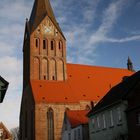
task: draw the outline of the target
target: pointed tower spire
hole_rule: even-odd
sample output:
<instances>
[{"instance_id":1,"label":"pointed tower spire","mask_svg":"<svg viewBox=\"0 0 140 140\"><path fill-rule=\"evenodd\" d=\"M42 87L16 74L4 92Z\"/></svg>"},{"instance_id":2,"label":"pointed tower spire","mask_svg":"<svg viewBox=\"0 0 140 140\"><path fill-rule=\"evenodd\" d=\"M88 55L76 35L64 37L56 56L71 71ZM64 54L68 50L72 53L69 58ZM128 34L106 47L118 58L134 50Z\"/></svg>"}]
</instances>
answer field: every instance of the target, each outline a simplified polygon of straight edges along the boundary
<instances>
[{"instance_id":1,"label":"pointed tower spire","mask_svg":"<svg viewBox=\"0 0 140 140\"><path fill-rule=\"evenodd\" d=\"M66 40L56 20L51 6L49 0L35 0L31 15L29 21L27 19L26 24L25 32L24 47L24 52L23 50L24 56L24 83L25 87L30 80L48 80L59 81L63 81L67 80L66 61Z\"/></svg>"},{"instance_id":2,"label":"pointed tower spire","mask_svg":"<svg viewBox=\"0 0 140 140\"><path fill-rule=\"evenodd\" d=\"M133 68L133 64L129 56L128 55L127 66L128 70L133 71L134 71Z\"/></svg>"},{"instance_id":3,"label":"pointed tower spire","mask_svg":"<svg viewBox=\"0 0 140 140\"><path fill-rule=\"evenodd\" d=\"M32 33L38 26L45 17L48 16L53 23L64 38L65 38L62 31L61 32L61 28L60 28L58 23L57 22L52 9L51 5L49 0L35 0L33 8L31 14L29 22L30 24L30 29Z\"/></svg>"}]
</instances>

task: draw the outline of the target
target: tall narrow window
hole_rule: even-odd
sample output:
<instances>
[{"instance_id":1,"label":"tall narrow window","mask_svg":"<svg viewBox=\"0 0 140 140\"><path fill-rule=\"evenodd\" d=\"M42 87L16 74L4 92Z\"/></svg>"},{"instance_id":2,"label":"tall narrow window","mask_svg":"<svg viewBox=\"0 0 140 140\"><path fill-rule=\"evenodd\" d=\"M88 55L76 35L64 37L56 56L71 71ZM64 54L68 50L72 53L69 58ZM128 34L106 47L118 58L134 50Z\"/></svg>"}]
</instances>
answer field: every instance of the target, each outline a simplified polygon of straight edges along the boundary
<instances>
[{"instance_id":1,"label":"tall narrow window","mask_svg":"<svg viewBox=\"0 0 140 140\"><path fill-rule=\"evenodd\" d=\"M93 128L95 128L95 119L94 118L91 120Z\"/></svg>"},{"instance_id":2,"label":"tall narrow window","mask_svg":"<svg viewBox=\"0 0 140 140\"><path fill-rule=\"evenodd\" d=\"M78 140L81 140L81 136L80 129L78 129Z\"/></svg>"},{"instance_id":3,"label":"tall narrow window","mask_svg":"<svg viewBox=\"0 0 140 140\"><path fill-rule=\"evenodd\" d=\"M33 73L34 79L39 80L40 78L40 63L39 58L35 57L33 61Z\"/></svg>"},{"instance_id":4,"label":"tall narrow window","mask_svg":"<svg viewBox=\"0 0 140 140\"><path fill-rule=\"evenodd\" d=\"M55 78L56 77L52 76L52 80L55 80Z\"/></svg>"},{"instance_id":5,"label":"tall narrow window","mask_svg":"<svg viewBox=\"0 0 140 140\"><path fill-rule=\"evenodd\" d=\"M51 50L54 50L54 41L51 41Z\"/></svg>"},{"instance_id":6,"label":"tall narrow window","mask_svg":"<svg viewBox=\"0 0 140 140\"><path fill-rule=\"evenodd\" d=\"M59 42L59 51L61 48L61 42Z\"/></svg>"},{"instance_id":7,"label":"tall narrow window","mask_svg":"<svg viewBox=\"0 0 140 140\"><path fill-rule=\"evenodd\" d=\"M114 111L110 110L110 127L113 127L114 126L113 117L113 112Z\"/></svg>"},{"instance_id":8,"label":"tall narrow window","mask_svg":"<svg viewBox=\"0 0 140 140\"><path fill-rule=\"evenodd\" d=\"M103 129L107 128L106 127L106 125L105 114L103 114L102 118L103 116Z\"/></svg>"},{"instance_id":9,"label":"tall narrow window","mask_svg":"<svg viewBox=\"0 0 140 140\"><path fill-rule=\"evenodd\" d=\"M100 128L100 124L99 117L97 117L97 127Z\"/></svg>"},{"instance_id":10,"label":"tall narrow window","mask_svg":"<svg viewBox=\"0 0 140 140\"><path fill-rule=\"evenodd\" d=\"M42 75L42 79L47 80L48 78L48 60L45 58L43 58L42 61L42 73L41 71Z\"/></svg>"},{"instance_id":11,"label":"tall narrow window","mask_svg":"<svg viewBox=\"0 0 140 140\"><path fill-rule=\"evenodd\" d=\"M59 41L59 50L62 50L63 45L62 41Z\"/></svg>"},{"instance_id":12,"label":"tall narrow window","mask_svg":"<svg viewBox=\"0 0 140 140\"><path fill-rule=\"evenodd\" d=\"M122 119L121 112L120 108L118 106L117 110L118 122L119 123L121 123Z\"/></svg>"},{"instance_id":13,"label":"tall narrow window","mask_svg":"<svg viewBox=\"0 0 140 140\"><path fill-rule=\"evenodd\" d=\"M69 133L68 136L68 140L71 140L71 133Z\"/></svg>"},{"instance_id":14,"label":"tall narrow window","mask_svg":"<svg viewBox=\"0 0 140 140\"><path fill-rule=\"evenodd\" d=\"M39 39L35 39L35 43L36 47L39 47Z\"/></svg>"},{"instance_id":15,"label":"tall narrow window","mask_svg":"<svg viewBox=\"0 0 140 140\"><path fill-rule=\"evenodd\" d=\"M43 40L43 49L46 49L46 40Z\"/></svg>"},{"instance_id":16,"label":"tall narrow window","mask_svg":"<svg viewBox=\"0 0 140 140\"><path fill-rule=\"evenodd\" d=\"M46 80L46 75L44 75L44 80Z\"/></svg>"},{"instance_id":17,"label":"tall narrow window","mask_svg":"<svg viewBox=\"0 0 140 140\"><path fill-rule=\"evenodd\" d=\"M76 130L74 130L74 140L77 140L76 135Z\"/></svg>"},{"instance_id":18,"label":"tall narrow window","mask_svg":"<svg viewBox=\"0 0 140 140\"><path fill-rule=\"evenodd\" d=\"M54 140L54 114L52 109L50 107L47 113L48 125L48 140Z\"/></svg>"}]
</instances>

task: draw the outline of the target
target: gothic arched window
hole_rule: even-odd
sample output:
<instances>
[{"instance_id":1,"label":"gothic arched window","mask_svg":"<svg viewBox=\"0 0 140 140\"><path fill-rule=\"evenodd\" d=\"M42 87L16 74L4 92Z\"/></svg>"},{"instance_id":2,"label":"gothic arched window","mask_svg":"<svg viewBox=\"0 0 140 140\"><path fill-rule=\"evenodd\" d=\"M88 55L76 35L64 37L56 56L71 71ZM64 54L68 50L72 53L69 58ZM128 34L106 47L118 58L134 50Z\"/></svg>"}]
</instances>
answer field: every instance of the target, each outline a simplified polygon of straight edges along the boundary
<instances>
[{"instance_id":1,"label":"gothic arched window","mask_svg":"<svg viewBox=\"0 0 140 140\"><path fill-rule=\"evenodd\" d=\"M39 47L39 39L37 37L35 40L35 41L36 46L35 44L36 48Z\"/></svg>"},{"instance_id":2,"label":"gothic arched window","mask_svg":"<svg viewBox=\"0 0 140 140\"><path fill-rule=\"evenodd\" d=\"M56 80L57 79L56 72L56 61L54 59L50 59L52 60L49 60L49 72L50 80Z\"/></svg>"},{"instance_id":3,"label":"gothic arched window","mask_svg":"<svg viewBox=\"0 0 140 140\"><path fill-rule=\"evenodd\" d=\"M63 45L62 41L59 41L59 50L62 50Z\"/></svg>"},{"instance_id":4,"label":"gothic arched window","mask_svg":"<svg viewBox=\"0 0 140 140\"><path fill-rule=\"evenodd\" d=\"M33 75L35 80L39 80L40 78L40 63L39 58L35 57L33 61Z\"/></svg>"},{"instance_id":5,"label":"gothic arched window","mask_svg":"<svg viewBox=\"0 0 140 140\"><path fill-rule=\"evenodd\" d=\"M60 80L64 80L65 79L64 72L64 64L63 60L59 59L58 61L57 59L57 79Z\"/></svg>"},{"instance_id":6,"label":"gothic arched window","mask_svg":"<svg viewBox=\"0 0 140 140\"><path fill-rule=\"evenodd\" d=\"M60 40L58 45L59 51L59 56L63 57L63 42L61 41Z\"/></svg>"},{"instance_id":7,"label":"gothic arched window","mask_svg":"<svg viewBox=\"0 0 140 140\"><path fill-rule=\"evenodd\" d=\"M42 61L42 79L44 80L48 80L48 60L45 58L43 58Z\"/></svg>"},{"instance_id":8,"label":"gothic arched window","mask_svg":"<svg viewBox=\"0 0 140 140\"><path fill-rule=\"evenodd\" d=\"M48 125L48 140L54 140L54 113L52 109L50 107L47 113Z\"/></svg>"},{"instance_id":9,"label":"gothic arched window","mask_svg":"<svg viewBox=\"0 0 140 140\"><path fill-rule=\"evenodd\" d=\"M43 40L43 49L46 49L46 40Z\"/></svg>"},{"instance_id":10,"label":"gothic arched window","mask_svg":"<svg viewBox=\"0 0 140 140\"><path fill-rule=\"evenodd\" d=\"M51 50L54 50L54 41L51 41Z\"/></svg>"}]
</instances>

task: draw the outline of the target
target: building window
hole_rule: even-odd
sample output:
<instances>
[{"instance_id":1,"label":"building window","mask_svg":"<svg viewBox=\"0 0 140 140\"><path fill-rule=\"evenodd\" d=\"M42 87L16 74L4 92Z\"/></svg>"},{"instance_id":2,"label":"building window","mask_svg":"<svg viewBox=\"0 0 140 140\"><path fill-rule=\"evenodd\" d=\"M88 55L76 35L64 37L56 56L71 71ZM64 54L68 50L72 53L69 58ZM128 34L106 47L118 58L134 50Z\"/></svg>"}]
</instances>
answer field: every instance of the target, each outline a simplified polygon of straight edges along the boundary
<instances>
[{"instance_id":1,"label":"building window","mask_svg":"<svg viewBox=\"0 0 140 140\"><path fill-rule=\"evenodd\" d=\"M56 77L52 76L52 80L55 80L55 78Z\"/></svg>"},{"instance_id":2,"label":"building window","mask_svg":"<svg viewBox=\"0 0 140 140\"><path fill-rule=\"evenodd\" d=\"M121 111L119 107L117 109L118 123L121 123L122 119Z\"/></svg>"},{"instance_id":3,"label":"building window","mask_svg":"<svg viewBox=\"0 0 140 140\"><path fill-rule=\"evenodd\" d=\"M74 140L76 140L76 130L74 130Z\"/></svg>"},{"instance_id":4,"label":"building window","mask_svg":"<svg viewBox=\"0 0 140 140\"><path fill-rule=\"evenodd\" d=\"M80 129L78 129L78 140L81 140L81 136Z\"/></svg>"},{"instance_id":5,"label":"building window","mask_svg":"<svg viewBox=\"0 0 140 140\"><path fill-rule=\"evenodd\" d=\"M59 44L59 50L63 49L62 48L62 41L60 41Z\"/></svg>"},{"instance_id":6,"label":"building window","mask_svg":"<svg viewBox=\"0 0 140 140\"><path fill-rule=\"evenodd\" d=\"M68 140L71 140L71 133L69 133L68 136Z\"/></svg>"},{"instance_id":7,"label":"building window","mask_svg":"<svg viewBox=\"0 0 140 140\"><path fill-rule=\"evenodd\" d=\"M43 49L46 49L46 40L43 40Z\"/></svg>"},{"instance_id":8,"label":"building window","mask_svg":"<svg viewBox=\"0 0 140 140\"><path fill-rule=\"evenodd\" d=\"M46 75L44 75L44 80L46 80Z\"/></svg>"},{"instance_id":9,"label":"building window","mask_svg":"<svg viewBox=\"0 0 140 140\"><path fill-rule=\"evenodd\" d=\"M59 41L59 51L61 49L61 45Z\"/></svg>"},{"instance_id":10,"label":"building window","mask_svg":"<svg viewBox=\"0 0 140 140\"><path fill-rule=\"evenodd\" d=\"M39 39L35 39L35 43L36 47L39 47Z\"/></svg>"},{"instance_id":11,"label":"building window","mask_svg":"<svg viewBox=\"0 0 140 140\"><path fill-rule=\"evenodd\" d=\"M52 109L50 107L47 113L48 125L48 140L54 140L54 114Z\"/></svg>"},{"instance_id":12,"label":"building window","mask_svg":"<svg viewBox=\"0 0 140 140\"><path fill-rule=\"evenodd\" d=\"M51 50L54 50L54 41L51 41Z\"/></svg>"},{"instance_id":13,"label":"building window","mask_svg":"<svg viewBox=\"0 0 140 140\"><path fill-rule=\"evenodd\" d=\"M103 119L103 129L107 128L106 127L106 124L105 115L104 113L102 117Z\"/></svg>"},{"instance_id":14,"label":"building window","mask_svg":"<svg viewBox=\"0 0 140 140\"><path fill-rule=\"evenodd\" d=\"M139 111L136 115L136 121L137 125L140 125L140 113Z\"/></svg>"},{"instance_id":15,"label":"building window","mask_svg":"<svg viewBox=\"0 0 140 140\"><path fill-rule=\"evenodd\" d=\"M110 110L110 127L113 127L114 126L113 117L113 112L114 111Z\"/></svg>"},{"instance_id":16,"label":"building window","mask_svg":"<svg viewBox=\"0 0 140 140\"><path fill-rule=\"evenodd\" d=\"M93 128L95 128L95 119L93 119L91 120Z\"/></svg>"},{"instance_id":17,"label":"building window","mask_svg":"<svg viewBox=\"0 0 140 140\"><path fill-rule=\"evenodd\" d=\"M97 119L97 127L100 128L100 121L98 116Z\"/></svg>"}]
</instances>

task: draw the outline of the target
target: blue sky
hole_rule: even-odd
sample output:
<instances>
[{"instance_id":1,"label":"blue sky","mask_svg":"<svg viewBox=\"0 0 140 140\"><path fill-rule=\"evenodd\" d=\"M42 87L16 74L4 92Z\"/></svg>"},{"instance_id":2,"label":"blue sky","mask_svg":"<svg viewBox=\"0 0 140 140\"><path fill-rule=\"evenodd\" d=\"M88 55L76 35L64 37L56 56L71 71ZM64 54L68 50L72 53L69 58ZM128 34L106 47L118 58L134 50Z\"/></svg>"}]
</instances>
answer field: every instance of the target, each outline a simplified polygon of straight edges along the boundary
<instances>
[{"instance_id":1,"label":"blue sky","mask_svg":"<svg viewBox=\"0 0 140 140\"><path fill-rule=\"evenodd\" d=\"M50 0L55 14L58 21L66 37L67 41L67 61L73 63L79 63L91 65L98 65L102 66L113 67L126 68L126 61L128 56L130 56L133 62L135 70L140 70L140 17L139 19L140 12L140 0L79 0L81 1L73 0ZM33 4L34 0L2 0L0 3L0 66L0 73L4 78L10 82L9 88L3 104L0 104L0 111L2 115L0 115L0 121L2 121L10 128L14 127L18 125L18 120L20 107L20 103L22 91L22 49L24 29L25 19L29 17Z\"/></svg>"}]
</instances>

